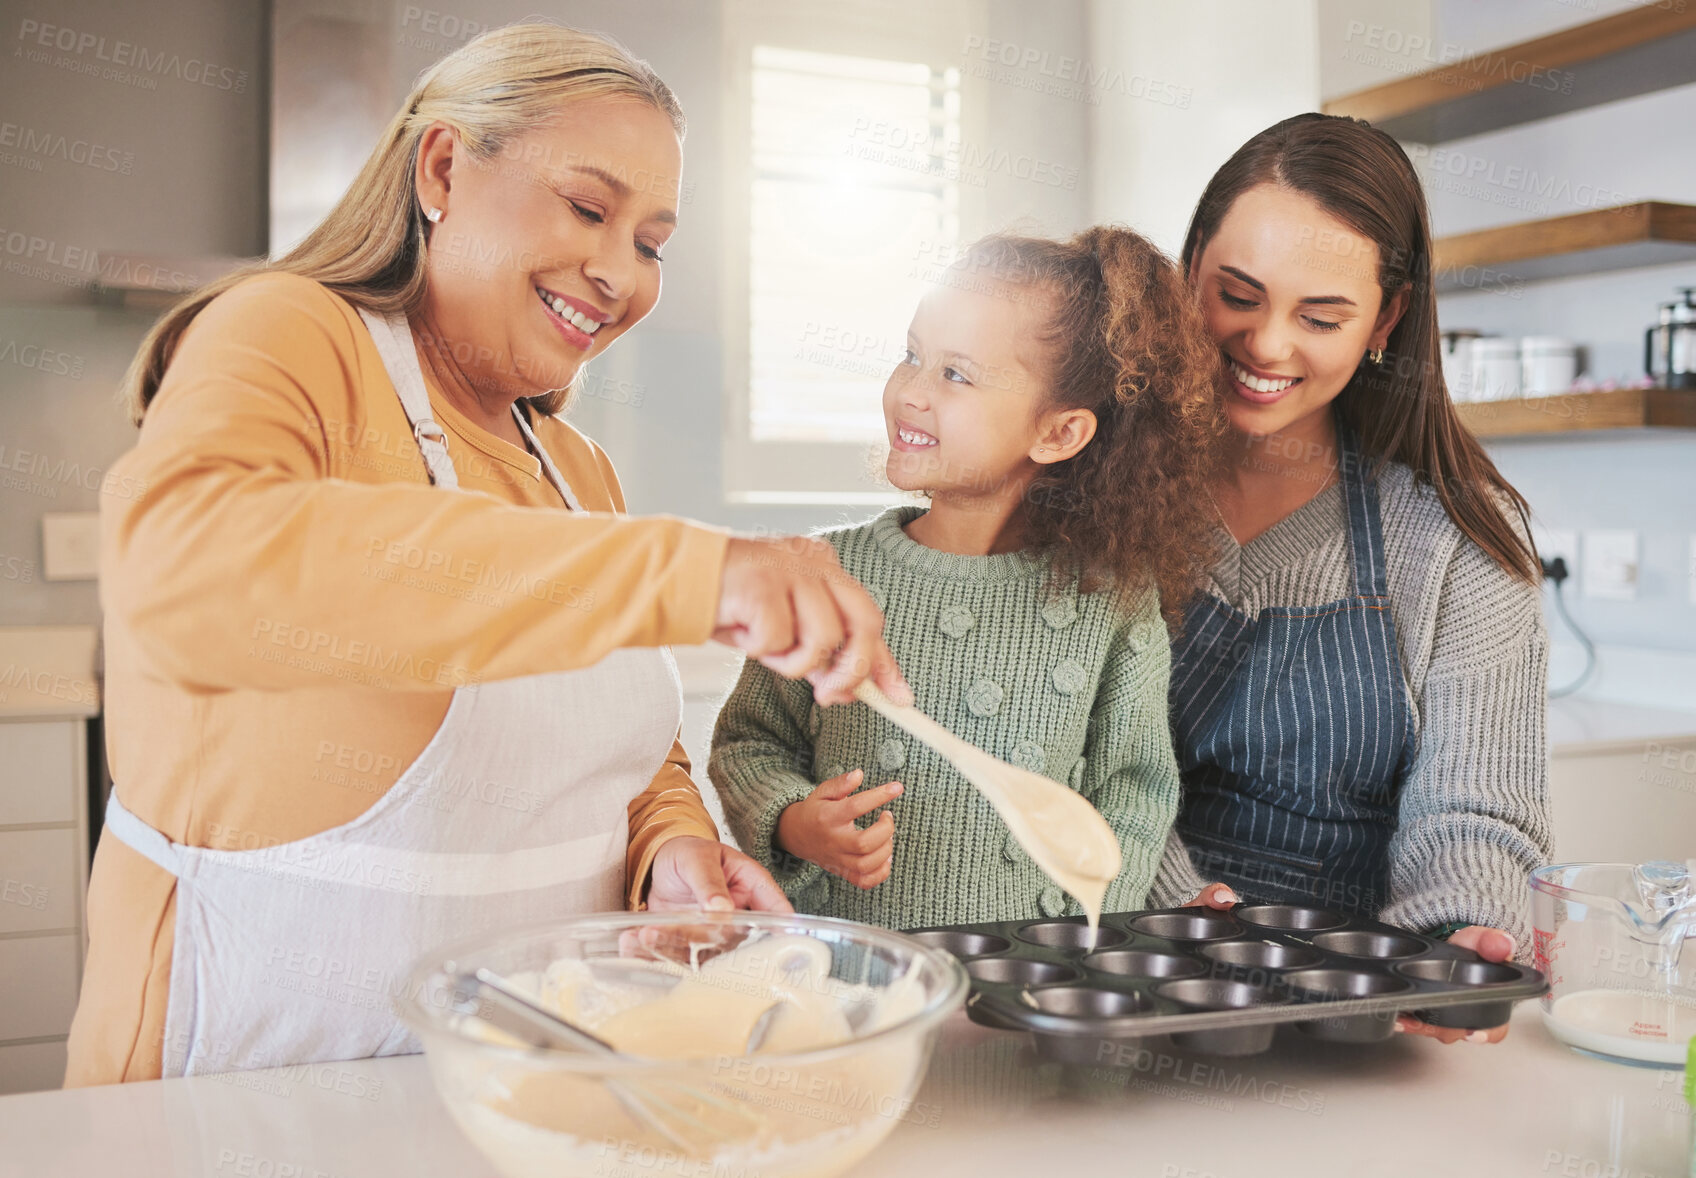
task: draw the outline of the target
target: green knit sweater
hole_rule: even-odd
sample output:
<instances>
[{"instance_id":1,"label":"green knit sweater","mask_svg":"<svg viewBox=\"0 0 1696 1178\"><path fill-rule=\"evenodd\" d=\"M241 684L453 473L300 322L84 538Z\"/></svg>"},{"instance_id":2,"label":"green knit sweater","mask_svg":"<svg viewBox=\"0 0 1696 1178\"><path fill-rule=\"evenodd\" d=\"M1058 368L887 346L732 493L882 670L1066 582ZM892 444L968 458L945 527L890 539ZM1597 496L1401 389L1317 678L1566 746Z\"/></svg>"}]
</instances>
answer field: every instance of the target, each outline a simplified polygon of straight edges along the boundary
<instances>
[{"instance_id":1,"label":"green knit sweater","mask_svg":"<svg viewBox=\"0 0 1696 1178\"><path fill-rule=\"evenodd\" d=\"M1121 842L1123 864L1104 901L1107 912L1142 908L1176 812L1180 782L1166 718L1170 649L1154 592L1133 603L1117 592L1051 595L1046 564L1018 554L966 557L930 549L909 538L902 528L924 509L900 506L862 525L825 533L847 571L867 586L886 614L885 636L924 712L975 746L1076 788L1100 810ZM1082 910L1028 858L988 802L939 755L860 703L818 708L808 682L783 679L751 659L718 717L708 769L738 844L770 870L798 910L896 928L1055 916ZM896 823L890 878L867 891L773 846L779 814L822 782L854 768L864 769L863 787L901 780L905 792L890 805Z\"/></svg>"}]
</instances>

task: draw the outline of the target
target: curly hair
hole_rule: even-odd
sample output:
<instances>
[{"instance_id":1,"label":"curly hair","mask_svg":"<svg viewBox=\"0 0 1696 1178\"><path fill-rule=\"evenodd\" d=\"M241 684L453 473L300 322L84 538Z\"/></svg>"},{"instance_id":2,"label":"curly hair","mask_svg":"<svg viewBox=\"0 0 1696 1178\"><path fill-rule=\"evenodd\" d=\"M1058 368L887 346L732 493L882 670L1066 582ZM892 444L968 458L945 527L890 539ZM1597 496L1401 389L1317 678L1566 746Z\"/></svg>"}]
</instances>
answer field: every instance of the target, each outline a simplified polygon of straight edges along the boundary
<instances>
[{"instance_id":1,"label":"curly hair","mask_svg":"<svg viewBox=\"0 0 1696 1178\"><path fill-rule=\"evenodd\" d=\"M1089 594L1112 586L1128 594L1156 589L1168 627L1175 630L1212 557L1217 516L1208 485L1221 466L1228 426L1222 405L1222 365L1192 288L1175 262L1141 235L1121 226L1094 226L1065 241L995 233L966 248L959 265L1052 296L1052 315L1040 335L1054 361L1045 393L1048 409L1084 408L1093 412L1098 425L1093 440L1068 460L1042 467L1025 493L1019 524L1026 552L1050 558L1056 577Z\"/></svg>"}]
</instances>

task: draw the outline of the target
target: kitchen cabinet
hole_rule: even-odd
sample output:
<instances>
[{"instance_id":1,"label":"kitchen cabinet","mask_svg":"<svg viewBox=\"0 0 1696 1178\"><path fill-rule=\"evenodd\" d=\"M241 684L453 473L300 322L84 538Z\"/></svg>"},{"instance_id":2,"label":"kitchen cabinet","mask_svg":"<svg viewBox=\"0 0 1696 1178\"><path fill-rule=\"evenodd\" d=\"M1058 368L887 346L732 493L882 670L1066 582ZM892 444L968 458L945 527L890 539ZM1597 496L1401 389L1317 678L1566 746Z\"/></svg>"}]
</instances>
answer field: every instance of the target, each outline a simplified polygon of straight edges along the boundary
<instances>
[{"instance_id":1,"label":"kitchen cabinet","mask_svg":"<svg viewBox=\"0 0 1696 1178\"><path fill-rule=\"evenodd\" d=\"M1551 808L1554 828L1555 862L1644 862L1655 859L1684 860L1696 855L1696 715L1668 710L1644 708L1577 696L1551 702L1549 714Z\"/></svg>"},{"instance_id":2,"label":"kitchen cabinet","mask_svg":"<svg viewBox=\"0 0 1696 1178\"><path fill-rule=\"evenodd\" d=\"M64 1075L66 1038L77 1001L86 946L85 893L88 870L88 720L81 716L0 716L0 822L0 995L0 1094L58 1087Z\"/></svg>"}]
</instances>

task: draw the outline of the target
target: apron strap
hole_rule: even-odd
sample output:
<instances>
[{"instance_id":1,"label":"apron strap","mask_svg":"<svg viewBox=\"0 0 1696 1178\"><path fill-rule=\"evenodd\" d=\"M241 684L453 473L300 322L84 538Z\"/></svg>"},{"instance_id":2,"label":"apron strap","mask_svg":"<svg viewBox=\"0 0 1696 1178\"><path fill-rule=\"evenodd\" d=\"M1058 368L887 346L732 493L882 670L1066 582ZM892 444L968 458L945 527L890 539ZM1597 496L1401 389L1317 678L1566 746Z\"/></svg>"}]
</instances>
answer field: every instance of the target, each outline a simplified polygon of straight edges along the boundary
<instances>
[{"instance_id":1,"label":"apron strap","mask_svg":"<svg viewBox=\"0 0 1696 1178\"><path fill-rule=\"evenodd\" d=\"M407 415L433 484L453 489L458 489L457 474L448 453L446 434L432 416L427 392L410 329L404 315L397 314L386 319L361 306L359 313L369 329L385 368Z\"/></svg>"},{"instance_id":2,"label":"apron strap","mask_svg":"<svg viewBox=\"0 0 1696 1178\"><path fill-rule=\"evenodd\" d=\"M541 462L546 476L563 498L570 510L579 512L583 510L570 487L545 448L536 437L519 403L515 401L512 410L520 429L530 446Z\"/></svg>"},{"instance_id":3,"label":"apron strap","mask_svg":"<svg viewBox=\"0 0 1696 1178\"><path fill-rule=\"evenodd\" d=\"M122 842L174 876L181 876L181 857L178 847L157 830L140 819L125 807L114 788L108 799L104 816L105 829Z\"/></svg>"},{"instance_id":4,"label":"apron strap","mask_svg":"<svg viewBox=\"0 0 1696 1178\"><path fill-rule=\"evenodd\" d=\"M1343 493L1348 517L1348 537L1352 560L1355 596L1383 598L1388 596L1378 491L1375 479L1368 478L1358 438L1351 426L1338 419L1337 428Z\"/></svg>"}]
</instances>

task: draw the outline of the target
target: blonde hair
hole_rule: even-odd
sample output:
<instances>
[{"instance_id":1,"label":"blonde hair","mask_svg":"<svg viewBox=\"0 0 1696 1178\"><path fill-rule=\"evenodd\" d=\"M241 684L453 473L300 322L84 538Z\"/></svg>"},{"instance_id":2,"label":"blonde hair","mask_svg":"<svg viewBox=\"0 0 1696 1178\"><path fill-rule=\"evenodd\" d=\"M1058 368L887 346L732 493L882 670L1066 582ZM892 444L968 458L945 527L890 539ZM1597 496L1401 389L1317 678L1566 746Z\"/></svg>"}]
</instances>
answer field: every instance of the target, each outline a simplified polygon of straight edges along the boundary
<instances>
[{"instance_id":1,"label":"blonde hair","mask_svg":"<svg viewBox=\"0 0 1696 1178\"><path fill-rule=\"evenodd\" d=\"M433 65L423 75L336 206L299 244L279 259L262 259L206 285L172 307L150 331L124 377L121 395L132 421L139 426L185 329L209 302L247 277L277 270L313 279L357 305L383 315L414 312L422 303L427 277L427 223L415 194L413 177L423 132L438 121L454 129L461 146L477 160L491 160L510 140L552 119L563 101L622 96L644 100L669 118L680 139L685 131L683 114L674 94L648 65L608 37L554 24L521 22L484 33ZM557 413L570 400L571 387L528 398L542 413Z\"/></svg>"}]
</instances>

